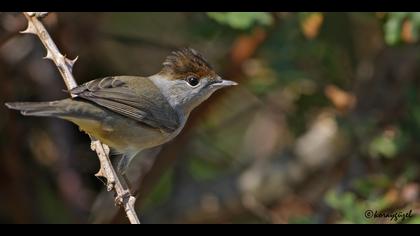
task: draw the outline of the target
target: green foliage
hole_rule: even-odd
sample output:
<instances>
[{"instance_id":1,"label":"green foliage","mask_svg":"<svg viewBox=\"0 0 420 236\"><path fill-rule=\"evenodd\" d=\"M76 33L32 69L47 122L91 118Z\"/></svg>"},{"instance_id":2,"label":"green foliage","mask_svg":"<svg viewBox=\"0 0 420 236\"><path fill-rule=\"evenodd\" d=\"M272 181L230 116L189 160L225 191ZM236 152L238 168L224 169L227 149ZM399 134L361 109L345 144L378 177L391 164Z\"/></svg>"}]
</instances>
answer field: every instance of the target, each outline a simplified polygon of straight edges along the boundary
<instances>
[{"instance_id":1,"label":"green foliage","mask_svg":"<svg viewBox=\"0 0 420 236\"><path fill-rule=\"evenodd\" d=\"M300 21L303 21L313 15L318 14L320 13L312 12L301 12L297 13L297 14Z\"/></svg>"},{"instance_id":2,"label":"green foliage","mask_svg":"<svg viewBox=\"0 0 420 236\"><path fill-rule=\"evenodd\" d=\"M404 21L407 21L411 23L410 27L411 35L414 41L418 41L419 37L420 23L420 13L412 12L392 12L388 14L388 17L384 25L385 41L390 45L394 45L401 42L401 37L402 29Z\"/></svg>"},{"instance_id":3,"label":"green foliage","mask_svg":"<svg viewBox=\"0 0 420 236\"><path fill-rule=\"evenodd\" d=\"M372 198L372 196L377 196L381 195L383 191L381 190L388 188L392 183L392 179L387 175L380 173L382 174L373 174L366 177L360 178L358 178L352 183L355 190L360 196L366 199Z\"/></svg>"},{"instance_id":4,"label":"green foliage","mask_svg":"<svg viewBox=\"0 0 420 236\"><path fill-rule=\"evenodd\" d=\"M340 212L343 218L342 223L370 223L370 221L364 217L364 212L368 209L366 203L357 200L354 193L348 192L340 194L335 191L329 191L325 196L325 200L328 205L333 208Z\"/></svg>"},{"instance_id":5,"label":"green foliage","mask_svg":"<svg viewBox=\"0 0 420 236\"><path fill-rule=\"evenodd\" d=\"M388 158L390 158L394 157L397 153L398 149L397 150L397 145L394 139L382 135L379 136L374 138L370 145L369 151L372 157L384 156Z\"/></svg>"},{"instance_id":6,"label":"green foliage","mask_svg":"<svg viewBox=\"0 0 420 236\"><path fill-rule=\"evenodd\" d=\"M401 208L401 206L395 208L393 197L389 197L388 194L383 194L389 191L394 183L394 178L392 178L387 174L382 173L380 174L374 174L361 178L356 179L352 184L352 190L341 193L332 190L327 192L325 196L325 200L328 205L340 213L340 222L347 223L372 223L385 220L385 222L392 223L414 223L419 221L418 216L415 216L409 220L401 218L394 219L382 217L366 217L366 211L391 214L400 212L403 213L408 213L411 208L409 207ZM402 175L404 176L406 172L412 172L411 168L407 168Z\"/></svg>"},{"instance_id":7,"label":"green foliage","mask_svg":"<svg viewBox=\"0 0 420 236\"><path fill-rule=\"evenodd\" d=\"M418 216L415 216L408 221L407 223L410 224L420 224L420 216L416 215Z\"/></svg>"},{"instance_id":8,"label":"green foliage","mask_svg":"<svg viewBox=\"0 0 420 236\"><path fill-rule=\"evenodd\" d=\"M210 12L206 14L212 19L216 21L221 24L227 25L235 29L245 30L250 28L256 24L264 25L268 25L272 24L273 20L272 16L268 13L262 12L227 12L223 13L217 12Z\"/></svg>"},{"instance_id":9,"label":"green foliage","mask_svg":"<svg viewBox=\"0 0 420 236\"><path fill-rule=\"evenodd\" d=\"M296 217L292 218L287 222L290 224L314 224L315 222L314 223L314 218L310 216L306 216L302 217Z\"/></svg>"},{"instance_id":10,"label":"green foliage","mask_svg":"<svg viewBox=\"0 0 420 236\"><path fill-rule=\"evenodd\" d=\"M399 154L404 147L407 142L407 139L405 135L399 129L395 131L394 130L395 134L393 135L389 135L385 132L373 138L369 146L369 152L370 156L374 157L378 157L382 156L388 158L392 158Z\"/></svg>"},{"instance_id":11,"label":"green foliage","mask_svg":"<svg viewBox=\"0 0 420 236\"><path fill-rule=\"evenodd\" d=\"M401 26L404 19L407 13L390 13L389 17L386 23L384 24L385 40L388 44L392 45L397 43L400 39Z\"/></svg>"}]
</instances>

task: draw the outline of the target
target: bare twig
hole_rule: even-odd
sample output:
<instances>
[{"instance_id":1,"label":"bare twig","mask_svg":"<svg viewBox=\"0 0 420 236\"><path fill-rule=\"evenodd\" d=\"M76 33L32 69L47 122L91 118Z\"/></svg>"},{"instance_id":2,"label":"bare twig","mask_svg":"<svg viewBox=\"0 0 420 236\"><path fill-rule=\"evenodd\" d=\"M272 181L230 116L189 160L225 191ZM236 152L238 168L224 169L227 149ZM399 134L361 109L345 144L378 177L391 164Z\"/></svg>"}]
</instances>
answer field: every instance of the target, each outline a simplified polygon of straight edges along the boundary
<instances>
[{"instance_id":1,"label":"bare twig","mask_svg":"<svg viewBox=\"0 0 420 236\"><path fill-rule=\"evenodd\" d=\"M116 204L123 207L129 220L133 224L139 224L140 222L136 214L134 206L135 205L136 197L132 196L129 189L124 188L115 171L109 158L109 147L101 142L92 139L91 147L93 151L96 151L100 162L100 170L95 175L98 177L104 177L107 181L107 191L115 190L116 194ZM54 62L63 78L68 90L70 90L78 86L72 74L72 68L77 59L71 60L62 55L48 33L43 25L38 19L48 14L47 12L23 12L24 15L28 21L28 28L20 33L29 33L37 35L47 50L47 54L45 59L49 59ZM69 94L73 97L75 95Z\"/></svg>"}]
</instances>

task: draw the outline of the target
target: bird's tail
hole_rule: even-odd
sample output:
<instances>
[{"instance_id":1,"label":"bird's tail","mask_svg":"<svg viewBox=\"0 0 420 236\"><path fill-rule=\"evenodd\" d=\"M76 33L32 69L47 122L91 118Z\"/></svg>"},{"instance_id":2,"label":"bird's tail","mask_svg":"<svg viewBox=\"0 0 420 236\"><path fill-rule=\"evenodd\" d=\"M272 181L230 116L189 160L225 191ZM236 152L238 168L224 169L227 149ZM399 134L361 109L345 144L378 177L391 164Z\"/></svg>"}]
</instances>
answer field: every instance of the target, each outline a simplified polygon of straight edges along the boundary
<instances>
[{"instance_id":1,"label":"bird's tail","mask_svg":"<svg viewBox=\"0 0 420 236\"><path fill-rule=\"evenodd\" d=\"M62 107L63 100L57 100L59 101L43 102L15 102L5 103L6 106L10 109L18 110L20 111L22 115L29 116L53 116L53 117L62 115L66 113L66 112L63 105Z\"/></svg>"}]
</instances>

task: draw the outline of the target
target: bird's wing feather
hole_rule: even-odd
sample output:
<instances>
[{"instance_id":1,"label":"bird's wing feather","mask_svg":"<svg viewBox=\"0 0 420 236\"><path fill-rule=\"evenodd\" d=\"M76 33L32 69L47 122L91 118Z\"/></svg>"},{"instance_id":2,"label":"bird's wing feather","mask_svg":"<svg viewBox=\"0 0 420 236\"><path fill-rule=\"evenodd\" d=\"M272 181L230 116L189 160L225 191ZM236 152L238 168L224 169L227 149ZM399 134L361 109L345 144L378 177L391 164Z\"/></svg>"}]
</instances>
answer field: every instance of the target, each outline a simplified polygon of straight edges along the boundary
<instances>
[{"instance_id":1,"label":"bird's wing feather","mask_svg":"<svg viewBox=\"0 0 420 236\"><path fill-rule=\"evenodd\" d=\"M93 80L71 90L70 92L78 97L91 101L101 106L126 117L133 119L149 126L169 132L175 131L180 125L177 113L160 93L150 93L150 89L158 89L148 78L136 77L116 76L118 77L109 77ZM134 90L128 86L129 83L140 83Z\"/></svg>"}]
</instances>

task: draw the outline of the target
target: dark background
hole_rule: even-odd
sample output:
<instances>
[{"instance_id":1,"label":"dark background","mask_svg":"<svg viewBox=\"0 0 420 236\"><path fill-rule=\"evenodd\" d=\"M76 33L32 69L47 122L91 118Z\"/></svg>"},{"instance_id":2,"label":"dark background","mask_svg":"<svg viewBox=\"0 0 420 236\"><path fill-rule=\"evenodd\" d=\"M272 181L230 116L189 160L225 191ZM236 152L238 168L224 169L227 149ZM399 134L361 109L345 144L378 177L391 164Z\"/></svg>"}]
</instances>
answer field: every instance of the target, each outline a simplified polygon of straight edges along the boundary
<instances>
[{"instance_id":1,"label":"dark background","mask_svg":"<svg viewBox=\"0 0 420 236\"><path fill-rule=\"evenodd\" d=\"M420 105L419 96L420 13L50 13L43 21L60 50L71 58L80 57L73 70L78 84L94 79L111 75L150 75L158 72L165 57L174 49L189 46L201 52L224 78L237 81L241 85L218 92L194 111L184 131L173 141L165 145L159 154L137 159L130 176L139 194L137 206L141 221L147 223L420 223L419 178ZM89 138L71 123L51 118L25 117L0 105L0 223L127 223L126 217L113 206L112 193L104 192L104 186L94 175L99 167L95 153L90 151ZM44 101L66 98L64 83L51 61L41 59L47 53L35 36L18 34L26 25L26 19L20 13L0 13L0 101ZM413 217L395 220L364 217L367 210L386 213L413 212Z\"/></svg>"}]
</instances>

